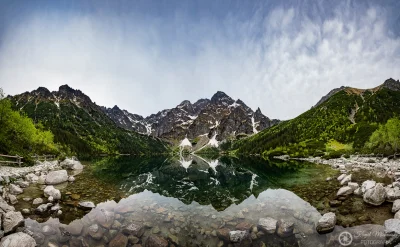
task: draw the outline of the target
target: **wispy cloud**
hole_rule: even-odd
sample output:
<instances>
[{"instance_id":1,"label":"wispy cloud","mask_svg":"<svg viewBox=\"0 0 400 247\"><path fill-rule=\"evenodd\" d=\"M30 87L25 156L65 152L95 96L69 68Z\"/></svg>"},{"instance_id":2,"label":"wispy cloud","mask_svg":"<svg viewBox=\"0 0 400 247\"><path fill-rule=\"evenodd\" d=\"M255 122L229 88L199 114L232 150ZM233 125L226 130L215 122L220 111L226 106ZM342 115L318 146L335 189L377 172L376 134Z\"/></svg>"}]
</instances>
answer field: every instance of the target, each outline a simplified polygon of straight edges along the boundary
<instances>
[{"instance_id":1,"label":"wispy cloud","mask_svg":"<svg viewBox=\"0 0 400 247\"><path fill-rule=\"evenodd\" d=\"M36 12L29 17L7 29L0 50L0 83L7 93L13 94L43 86L55 90L60 84L68 84L84 91L97 103L108 106L115 104L132 112L146 115L174 106L184 99L195 100L201 97L210 97L216 90L222 90L235 98L240 98L254 108L259 106L265 114L271 117L285 119L293 117L308 109L332 88L344 85L365 88L376 86L389 77L400 78L400 40L388 24L389 13L386 7L378 5L355 6L344 1L334 6L327 6L328 2L317 2L303 5L277 4L270 6L255 5L250 14L227 11L223 18L206 15L191 19L184 9L177 9L167 17L151 18L136 14L70 13L59 14Z\"/></svg>"}]
</instances>

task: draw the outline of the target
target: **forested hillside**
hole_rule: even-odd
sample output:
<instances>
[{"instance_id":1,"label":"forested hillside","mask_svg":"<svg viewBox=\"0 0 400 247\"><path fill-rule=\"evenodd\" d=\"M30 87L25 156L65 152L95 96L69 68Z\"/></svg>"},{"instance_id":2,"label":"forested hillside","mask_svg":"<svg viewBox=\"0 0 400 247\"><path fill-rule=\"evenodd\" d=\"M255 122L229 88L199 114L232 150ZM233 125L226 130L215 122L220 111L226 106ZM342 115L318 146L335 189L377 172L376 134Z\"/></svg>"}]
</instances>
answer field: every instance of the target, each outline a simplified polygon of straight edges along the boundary
<instances>
[{"instance_id":1,"label":"forested hillside","mask_svg":"<svg viewBox=\"0 0 400 247\"><path fill-rule=\"evenodd\" d=\"M372 89L363 90L347 87L343 87L321 101L313 108L297 117L291 120L282 122L274 127L265 130L251 137L235 142L230 148L234 150L238 153L247 154L259 154L263 153L266 156L270 155L287 154L294 156L302 157L322 155L326 152L330 152L341 150L341 152L372 151L367 149L366 144L372 134L379 126L379 124L384 124L391 118L400 116L400 82L392 79L387 79L382 85Z\"/></svg>"},{"instance_id":2,"label":"forested hillside","mask_svg":"<svg viewBox=\"0 0 400 247\"><path fill-rule=\"evenodd\" d=\"M5 98L2 90L0 87L0 154L20 155L25 157L24 161L29 160L30 154L44 154L42 153L51 154L55 154L59 153L61 146L55 144L53 140L53 134L49 131L44 130L43 125L39 124L35 125L31 119L23 114L12 109L10 100Z\"/></svg>"},{"instance_id":3,"label":"forested hillside","mask_svg":"<svg viewBox=\"0 0 400 247\"><path fill-rule=\"evenodd\" d=\"M59 91L53 92L41 87L36 90L11 97L14 109L22 112L26 114L37 124L42 123L44 128L50 130L54 135L55 142L65 145L69 148L71 152L80 155L89 155L122 153L137 154L155 153L166 152L167 149L163 142L156 138L123 129L119 127L102 111L100 107L90 100L90 98L81 92L65 85L60 87Z\"/></svg>"}]
</instances>

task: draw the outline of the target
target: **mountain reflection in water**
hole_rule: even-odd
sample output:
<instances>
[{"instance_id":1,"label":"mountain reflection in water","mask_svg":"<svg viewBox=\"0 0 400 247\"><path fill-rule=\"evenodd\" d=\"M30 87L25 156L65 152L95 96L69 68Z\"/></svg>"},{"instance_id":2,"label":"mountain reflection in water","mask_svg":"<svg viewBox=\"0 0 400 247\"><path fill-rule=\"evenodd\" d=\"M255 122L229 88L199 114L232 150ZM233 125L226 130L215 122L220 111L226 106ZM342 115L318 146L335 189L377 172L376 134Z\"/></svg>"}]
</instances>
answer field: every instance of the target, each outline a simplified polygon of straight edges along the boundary
<instances>
[{"instance_id":1,"label":"mountain reflection in water","mask_svg":"<svg viewBox=\"0 0 400 247\"><path fill-rule=\"evenodd\" d=\"M112 158L101 160L95 164L94 173L99 177L110 179L119 185L121 189L129 194L133 194L148 190L169 197L174 197L187 204L194 201L204 205L212 205L216 210L221 211L233 204L238 204L253 194L256 198L260 193L269 188L286 188L292 184L306 183L314 179L316 174L320 174L315 164L295 161L282 161L278 160L268 161L256 157L242 159L227 157L221 157L213 160L194 155L190 155L184 158L158 157L151 159L134 159L127 157Z\"/></svg>"}]
</instances>

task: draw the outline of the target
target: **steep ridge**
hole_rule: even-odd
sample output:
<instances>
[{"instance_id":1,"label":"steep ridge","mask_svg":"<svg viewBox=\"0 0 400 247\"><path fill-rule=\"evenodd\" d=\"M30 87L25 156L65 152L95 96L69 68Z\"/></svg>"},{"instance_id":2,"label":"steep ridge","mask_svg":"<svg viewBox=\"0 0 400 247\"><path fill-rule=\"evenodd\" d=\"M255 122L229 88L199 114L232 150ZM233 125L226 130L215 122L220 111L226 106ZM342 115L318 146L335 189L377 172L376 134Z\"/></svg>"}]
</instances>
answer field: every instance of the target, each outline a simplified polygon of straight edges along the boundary
<instances>
[{"instance_id":1,"label":"steep ridge","mask_svg":"<svg viewBox=\"0 0 400 247\"><path fill-rule=\"evenodd\" d=\"M119 127L104 113L102 108L92 101L89 97L79 90L72 89L67 84L59 87L59 91L51 92L47 88L41 87L31 92L26 92L22 94L9 97L13 103L14 108L24 112L37 123L41 122L44 126L52 131L55 137L55 141L59 143L64 144L75 153L92 155L106 153L128 153L137 154L157 152L163 152L167 150L163 142L156 138L143 135Z\"/></svg>"},{"instance_id":2,"label":"steep ridge","mask_svg":"<svg viewBox=\"0 0 400 247\"><path fill-rule=\"evenodd\" d=\"M197 149L208 143L217 146L220 141L231 139L236 139L257 133L278 123L278 120L271 120L263 114L259 108L255 112L242 101L240 99L234 100L223 92L219 91L209 99L201 99L192 104L189 100L185 100L174 108L170 109L166 109L145 118L120 109L116 106L113 108L103 108L103 111L118 125L127 129L162 138L174 143L178 143L184 140L198 147ZM203 145L196 145L200 142Z\"/></svg>"},{"instance_id":3,"label":"steep ridge","mask_svg":"<svg viewBox=\"0 0 400 247\"><path fill-rule=\"evenodd\" d=\"M379 86L371 89L359 89L348 87L342 87L331 91L318 102L313 108L291 120L282 122L276 126L265 130L251 137L235 142L232 148L240 153L288 153L294 156L302 157L310 155L320 155L325 148L327 143L333 139L342 143L347 143L357 150L361 150L373 132L377 129L378 125L384 123L389 119L396 116L400 116L400 82L390 78Z\"/></svg>"}]
</instances>

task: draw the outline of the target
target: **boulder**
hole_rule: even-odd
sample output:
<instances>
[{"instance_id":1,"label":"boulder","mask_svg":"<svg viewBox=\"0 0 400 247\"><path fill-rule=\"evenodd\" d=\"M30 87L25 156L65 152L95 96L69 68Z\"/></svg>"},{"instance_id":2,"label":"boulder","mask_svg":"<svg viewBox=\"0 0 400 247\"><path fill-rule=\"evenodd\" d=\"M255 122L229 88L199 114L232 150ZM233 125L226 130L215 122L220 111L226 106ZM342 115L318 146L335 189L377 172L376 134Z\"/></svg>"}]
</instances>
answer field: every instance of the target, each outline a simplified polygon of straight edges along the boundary
<instances>
[{"instance_id":1,"label":"boulder","mask_svg":"<svg viewBox=\"0 0 400 247\"><path fill-rule=\"evenodd\" d=\"M56 171L52 171L47 174L45 181L46 184L53 185L61 183L68 181L68 174L66 170L60 170Z\"/></svg>"},{"instance_id":2,"label":"boulder","mask_svg":"<svg viewBox=\"0 0 400 247\"><path fill-rule=\"evenodd\" d=\"M395 213L399 211L400 209L400 199L398 199L394 201L393 204L392 209L392 213Z\"/></svg>"},{"instance_id":3,"label":"boulder","mask_svg":"<svg viewBox=\"0 0 400 247\"><path fill-rule=\"evenodd\" d=\"M27 182L22 180L18 180L14 183L16 184L22 188L26 188L29 187L29 182Z\"/></svg>"},{"instance_id":4,"label":"boulder","mask_svg":"<svg viewBox=\"0 0 400 247\"><path fill-rule=\"evenodd\" d=\"M390 188L391 187L385 187L386 196L386 200L390 202L394 202L395 200L400 199L400 189L398 187L394 187Z\"/></svg>"},{"instance_id":5,"label":"boulder","mask_svg":"<svg viewBox=\"0 0 400 247\"><path fill-rule=\"evenodd\" d=\"M51 186L46 186L46 188L44 190L44 195L47 197L51 197L49 196L53 197L54 200L58 200L61 199L61 194L60 190L54 188L54 186L49 185Z\"/></svg>"},{"instance_id":6,"label":"boulder","mask_svg":"<svg viewBox=\"0 0 400 247\"><path fill-rule=\"evenodd\" d=\"M168 247L168 241L163 238L156 235L150 235L147 239L144 245L144 247Z\"/></svg>"},{"instance_id":7,"label":"boulder","mask_svg":"<svg viewBox=\"0 0 400 247\"><path fill-rule=\"evenodd\" d=\"M39 177L33 173L30 173L25 176L27 177L25 177L28 182L33 183L37 183L39 179Z\"/></svg>"},{"instance_id":8,"label":"boulder","mask_svg":"<svg viewBox=\"0 0 400 247\"><path fill-rule=\"evenodd\" d=\"M75 177L73 176L69 176L68 181L70 182L74 182L75 181Z\"/></svg>"},{"instance_id":9,"label":"boulder","mask_svg":"<svg viewBox=\"0 0 400 247\"><path fill-rule=\"evenodd\" d=\"M143 234L145 229L143 228L145 227L135 224L131 223L133 224L130 224L122 230L123 233L127 235L132 235L137 237L141 237Z\"/></svg>"},{"instance_id":10,"label":"boulder","mask_svg":"<svg viewBox=\"0 0 400 247\"><path fill-rule=\"evenodd\" d=\"M220 228L222 229L218 229L216 233L217 233L218 238L227 242L230 241L229 232L231 231L227 228Z\"/></svg>"},{"instance_id":11,"label":"boulder","mask_svg":"<svg viewBox=\"0 0 400 247\"><path fill-rule=\"evenodd\" d=\"M59 164L61 165L61 166L68 169L77 170L82 170L83 168L82 164L78 161L73 159L69 159L67 158Z\"/></svg>"},{"instance_id":12,"label":"boulder","mask_svg":"<svg viewBox=\"0 0 400 247\"><path fill-rule=\"evenodd\" d=\"M84 209L90 209L95 208L95 204L93 202L87 201L83 201L85 202L81 202L77 205L80 207Z\"/></svg>"},{"instance_id":13,"label":"boulder","mask_svg":"<svg viewBox=\"0 0 400 247\"><path fill-rule=\"evenodd\" d=\"M78 219L73 221L65 228L71 235L77 236L81 235L82 230L83 228L83 224L82 220Z\"/></svg>"},{"instance_id":14,"label":"boulder","mask_svg":"<svg viewBox=\"0 0 400 247\"><path fill-rule=\"evenodd\" d=\"M46 184L46 178L47 176L43 174L44 175L39 176L38 179L37 183L40 184Z\"/></svg>"},{"instance_id":15,"label":"boulder","mask_svg":"<svg viewBox=\"0 0 400 247\"><path fill-rule=\"evenodd\" d=\"M12 205L16 204L18 201L17 197L15 195L9 194L8 197L9 200Z\"/></svg>"},{"instance_id":16,"label":"boulder","mask_svg":"<svg viewBox=\"0 0 400 247\"><path fill-rule=\"evenodd\" d=\"M386 192L384 187L383 184L379 183L374 186L374 187L369 189L364 193L363 200L367 203L372 205L377 206L381 205L385 200L386 196Z\"/></svg>"},{"instance_id":17,"label":"boulder","mask_svg":"<svg viewBox=\"0 0 400 247\"><path fill-rule=\"evenodd\" d=\"M366 180L368 181L364 181L362 184L361 189L363 194L369 189L373 188L374 186L375 188L376 182L372 180Z\"/></svg>"},{"instance_id":18,"label":"boulder","mask_svg":"<svg viewBox=\"0 0 400 247\"><path fill-rule=\"evenodd\" d=\"M277 220L276 220L272 218L269 217L265 218L260 218L257 225L260 230L266 233L270 233L271 234L275 233L276 230Z\"/></svg>"},{"instance_id":19,"label":"boulder","mask_svg":"<svg viewBox=\"0 0 400 247\"><path fill-rule=\"evenodd\" d=\"M23 225L24 221L24 219L21 213L22 212L17 212L11 211L4 214L3 215L2 219L3 223L3 227L4 231L6 234L10 232L15 231L17 227Z\"/></svg>"},{"instance_id":20,"label":"boulder","mask_svg":"<svg viewBox=\"0 0 400 247\"><path fill-rule=\"evenodd\" d=\"M395 246L400 243L400 220L398 219L389 219L384 222L384 230L386 238L385 245L386 246L390 247Z\"/></svg>"},{"instance_id":21,"label":"boulder","mask_svg":"<svg viewBox=\"0 0 400 247\"><path fill-rule=\"evenodd\" d=\"M127 246L128 242L128 238L124 235L121 233L120 233L116 235L110 242L108 246L111 247L123 247Z\"/></svg>"},{"instance_id":22,"label":"boulder","mask_svg":"<svg viewBox=\"0 0 400 247\"><path fill-rule=\"evenodd\" d=\"M294 223L289 221L284 220L280 219L282 220L278 220L277 225L277 229L276 233L281 237L288 237L293 235L294 227Z\"/></svg>"},{"instance_id":23,"label":"boulder","mask_svg":"<svg viewBox=\"0 0 400 247\"><path fill-rule=\"evenodd\" d=\"M354 192L354 195L361 196L362 195L362 191L361 188L356 188L358 189L354 190L353 194Z\"/></svg>"},{"instance_id":24,"label":"boulder","mask_svg":"<svg viewBox=\"0 0 400 247\"><path fill-rule=\"evenodd\" d=\"M43 204L39 206L35 209L35 213L38 214L42 214L49 210L53 205L52 203L46 203L48 204Z\"/></svg>"},{"instance_id":25,"label":"boulder","mask_svg":"<svg viewBox=\"0 0 400 247\"><path fill-rule=\"evenodd\" d=\"M34 247L36 246L36 242L34 238L33 238L27 234L22 232L18 232L7 236L1 239L0 246L1 247Z\"/></svg>"},{"instance_id":26,"label":"boulder","mask_svg":"<svg viewBox=\"0 0 400 247\"><path fill-rule=\"evenodd\" d=\"M351 187L347 186L340 188L338 192L337 191L337 196L348 195L352 194L353 191Z\"/></svg>"},{"instance_id":27,"label":"boulder","mask_svg":"<svg viewBox=\"0 0 400 247\"><path fill-rule=\"evenodd\" d=\"M103 236L105 232L105 230L97 224L92 224L88 229L89 234L93 239L100 240Z\"/></svg>"},{"instance_id":28,"label":"boulder","mask_svg":"<svg viewBox=\"0 0 400 247\"><path fill-rule=\"evenodd\" d=\"M328 233L333 231L335 227L336 223L336 217L335 213L331 212L324 214L318 221L316 229L318 233Z\"/></svg>"},{"instance_id":29,"label":"boulder","mask_svg":"<svg viewBox=\"0 0 400 247\"><path fill-rule=\"evenodd\" d=\"M229 233L230 241L235 243L240 242L244 239L245 239L247 232L245 231L230 231Z\"/></svg>"},{"instance_id":30,"label":"boulder","mask_svg":"<svg viewBox=\"0 0 400 247\"><path fill-rule=\"evenodd\" d=\"M21 194L23 193L23 189L18 186L19 185L10 184L9 186L9 190L10 194L16 195Z\"/></svg>"},{"instance_id":31,"label":"boulder","mask_svg":"<svg viewBox=\"0 0 400 247\"><path fill-rule=\"evenodd\" d=\"M346 174L342 174L336 179L339 181L343 180L346 176Z\"/></svg>"},{"instance_id":32,"label":"boulder","mask_svg":"<svg viewBox=\"0 0 400 247\"><path fill-rule=\"evenodd\" d=\"M34 205L42 204L43 203L43 199L41 198L35 198L32 203Z\"/></svg>"},{"instance_id":33,"label":"boulder","mask_svg":"<svg viewBox=\"0 0 400 247\"><path fill-rule=\"evenodd\" d=\"M351 182L352 176L351 174L346 176L340 181L341 186L342 185L344 185L348 183L349 182Z\"/></svg>"},{"instance_id":34,"label":"boulder","mask_svg":"<svg viewBox=\"0 0 400 247\"><path fill-rule=\"evenodd\" d=\"M353 192L357 189L359 188L359 187L358 183L353 182L349 182L348 185L348 186L352 188Z\"/></svg>"}]
</instances>

